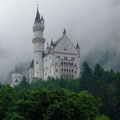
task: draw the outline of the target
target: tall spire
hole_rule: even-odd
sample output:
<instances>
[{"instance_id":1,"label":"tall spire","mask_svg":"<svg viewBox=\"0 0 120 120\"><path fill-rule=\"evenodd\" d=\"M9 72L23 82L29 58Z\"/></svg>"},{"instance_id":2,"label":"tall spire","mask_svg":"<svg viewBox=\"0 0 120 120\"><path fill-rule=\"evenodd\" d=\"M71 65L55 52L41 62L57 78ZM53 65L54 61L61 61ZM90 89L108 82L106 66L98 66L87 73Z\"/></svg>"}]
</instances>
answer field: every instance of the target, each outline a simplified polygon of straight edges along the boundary
<instances>
[{"instance_id":1,"label":"tall spire","mask_svg":"<svg viewBox=\"0 0 120 120\"><path fill-rule=\"evenodd\" d=\"M63 36L66 35L66 29L64 29L63 34Z\"/></svg>"},{"instance_id":2,"label":"tall spire","mask_svg":"<svg viewBox=\"0 0 120 120\"><path fill-rule=\"evenodd\" d=\"M80 49L79 43L77 42L76 48L79 49Z\"/></svg>"},{"instance_id":3,"label":"tall spire","mask_svg":"<svg viewBox=\"0 0 120 120\"><path fill-rule=\"evenodd\" d=\"M39 4L37 4L37 11L35 21L34 23L41 23L40 15L39 10Z\"/></svg>"},{"instance_id":4,"label":"tall spire","mask_svg":"<svg viewBox=\"0 0 120 120\"><path fill-rule=\"evenodd\" d=\"M41 20L42 21L44 22L44 19L42 15Z\"/></svg>"}]
</instances>

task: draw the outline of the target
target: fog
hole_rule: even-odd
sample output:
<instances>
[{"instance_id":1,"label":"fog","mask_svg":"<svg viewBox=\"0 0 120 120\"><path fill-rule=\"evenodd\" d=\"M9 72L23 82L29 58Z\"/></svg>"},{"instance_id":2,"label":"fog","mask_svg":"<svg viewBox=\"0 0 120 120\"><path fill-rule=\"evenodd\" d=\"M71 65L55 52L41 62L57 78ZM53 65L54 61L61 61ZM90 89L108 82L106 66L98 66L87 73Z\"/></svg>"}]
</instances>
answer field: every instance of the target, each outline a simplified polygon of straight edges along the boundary
<instances>
[{"instance_id":1,"label":"fog","mask_svg":"<svg viewBox=\"0 0 120 120\"><path fill-rule=\"evenodd\" d=\"M43 16L45 20L45 27L44 38L46 39L46 43L51 41L51 39L55 40L59 39L62 35L63 30L65 27L67 31L67 35L75 45L78 40L81 50L81 64L83 60L88 60L90 64L101 63L104 67L108 68L120 66L120 46L119 48L120 42L120 0L38 0L40 1L34 0L0 0L0 80L2 81L6 79L8 72L14 69L17 64L24 62L31 61L33 57L33 50L32 41L33 35L32 28L34 21L36 13L36 7L38 2L40 11Z\"/></svg>"}]
</instances>

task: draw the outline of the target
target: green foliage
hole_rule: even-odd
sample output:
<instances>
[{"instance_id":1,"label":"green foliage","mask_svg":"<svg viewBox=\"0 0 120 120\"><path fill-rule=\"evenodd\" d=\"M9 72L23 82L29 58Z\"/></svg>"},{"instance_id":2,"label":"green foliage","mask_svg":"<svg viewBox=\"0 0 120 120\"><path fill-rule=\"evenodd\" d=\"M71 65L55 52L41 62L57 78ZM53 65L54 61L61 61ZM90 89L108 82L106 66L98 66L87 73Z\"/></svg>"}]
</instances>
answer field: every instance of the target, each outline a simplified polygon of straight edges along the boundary
<instances>
[{"instance_id":1,"label":"green foliage","mask_svg":"<svg viewBox=\"0 0 120 120\"><path fill-rule=\"evenodd\" d=\"M4 87L0 88L0 120L3 120L1 119L5 118L7 112L9 112L9 108L10 109L12 105L13 107L15 103L16 93L14 90L14 89L7 85L8 86L2 86Z\"/></svg>"},{"instance_id":2,"label":"green foliage","mask_svg":"<svg viewBox=\"0 0 120 120\"><path fill-rule=\"evenodd\" d=\"M98 113L98 108L96 104L97 102L93 96L92 95L85 91L78 93L69 92L68 90L62 89L55 89L51 91L50 91L43 89L30 90L24 89L18 92L9 86L2 86L4 87L0 88L0 120L54 120L52 119L59 120L93 120L97 117Z\"/></svg>"},{"instance_id":3,"label":"green foliage","mask_svg":"<svg viewBox=\"0 0 120 120\"><path fill-rule=\"evenodd\" d=\"M65 79L61 78L61 79L48 78L48 80L47 81L43 81L35 78L36 80L33 81L31 85L31 89L40 88L44 88L50 90L57 88L64 88L69 90L69 91L78 93L83 90L86 90L94 96L98 101L99 105L98 104L100 113L110 117L111 119L115 119L115 116L119 115L120 107L116 107L116 106L120 106L120 103L116 101L120 99L115 95L119 96L119 92L117 92L120 87L119 83L116 84L117 74L111 69L110 71L106 71L98 64L97 63L93 70L90 68L87 62L84 62L82 66L81 73L81 77L76 79ZM114 109L117 108L118 110Z\"/></svg>"},{"instance_id":4,"label":"green foliage","mask_svg":"<svg viewBox=\"0 0 120 120\"><path fill-rule=\"evenodd\" d=\"M116 99L116 104L115 109L116 107L115 112L115 116L116 120L120 120L117 118L120 118L120 73L118 71L117 75L116 84L116 95L117 101Z\"/></svg>"},{"instance_id":5,"label":"green foliage","mask_svg":"<svg viewBox=\"0 0 120 120\"><path fill-rule=\"evenodd\" d=\"M93 73L92 69L91 69L86 61L85 61L82 66L81 73L80 87L80 90L89 90L87 89L91 88L91 82L93 77Z\"/></svg>"},{"instance_id":6,"label":"green foliage","mask_svg":"<svg viewBox=\"0 0 120 120\"><path fill-rule=\"evenodd\" d=\"M20 91L22 89L30 89L30 85L26 80L25 76L24 75L23 79L19 85L14 88L18 91Z\"/></svg>"},{"instance_id":7,"label":"green foliage","mask_svg":"<svg viewBox=\"0 0 120 120\"><path fill-rule=\"evenodd\" d=\"M15 112L11 114L9 113L7 114L7 118L3 119L6 120L25 120L23 116L21 116L16 112Z\"/></svg>"},{"instance_id":8,"label":"green foliage","mask_svg":"<svg viewBox=\"0 0 120 120\"><path fill-rule=\"evenodd\" d=\"M27 82L25 76L22 81L21 84L14 88L14 89L9 86L6 86L0 85L0 120L54 120L52 119L59 120L113 120L119 120L120 116L120 73L115 73L112 69L108 71L104 70L98 63L92 70L89 66L87 62L84 62L82 66L81 75L81 77L76 79L67 79L59 78L61 79L56 79L49 77L46 81L42 81L42 80L38 78L34 78L31 84ZM105 115L106 116L101 116L101 115Z\"/></svg>"},{"instance_id":9,"label":"green foliage","mask_svg":"<svg viewBox=\"0 0 120 120\"><path fill-rule=\"evenodd\" d=\"M109 118L103 115L104 116L98 117L94 120L111 120Z\"/></svg>"}]
</instances>

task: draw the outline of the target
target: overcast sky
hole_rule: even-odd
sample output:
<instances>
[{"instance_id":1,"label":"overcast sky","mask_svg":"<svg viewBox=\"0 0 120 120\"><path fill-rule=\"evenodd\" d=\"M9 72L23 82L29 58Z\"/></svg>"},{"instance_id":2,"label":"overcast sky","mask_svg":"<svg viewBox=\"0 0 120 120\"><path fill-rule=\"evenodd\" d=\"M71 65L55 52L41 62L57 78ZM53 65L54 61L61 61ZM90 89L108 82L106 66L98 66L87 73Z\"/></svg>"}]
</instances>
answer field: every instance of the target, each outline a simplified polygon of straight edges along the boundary
<instances>
[{"instance_id":1,"label":"overcast sky","mask_svg":"<svg viewBox=\"0 0 120 120\"><path fill-rule=\"evenodd\" d=\"M44 16L45 22L45 27L44 38L46 39L46 43L51 41L51 39L55 40L59 39L62 35L63 29L66 28L68 36L75 45L78 40L81 48L81 60L91 53L97 49L104 52L106 49L110 50L112 49L116 51L116 54L119 54L120 50L119 44L120 42L120 0L0 0L0 78L7 76L7 73L13 69L16 64L23 62L30 61L33 57L33 50L32 41L33 35L32 28L36 12L37 1L39 1L40 14ZM99 57L94 59L99 60L100 55Z\"/></svg>"}]
</instances>

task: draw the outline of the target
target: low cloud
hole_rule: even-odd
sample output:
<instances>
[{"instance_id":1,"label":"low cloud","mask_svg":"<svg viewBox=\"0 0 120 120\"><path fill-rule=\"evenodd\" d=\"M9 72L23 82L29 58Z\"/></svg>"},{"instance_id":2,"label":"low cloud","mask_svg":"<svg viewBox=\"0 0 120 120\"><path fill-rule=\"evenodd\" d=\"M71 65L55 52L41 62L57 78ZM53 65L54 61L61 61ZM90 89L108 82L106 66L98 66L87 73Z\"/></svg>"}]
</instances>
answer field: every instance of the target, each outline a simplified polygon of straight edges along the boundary
<instances>
[{"instance_id":1,"label":"low cloud","mask_svg":"<svg viewBox=\"0 0 120 120\"><path fill-rule=\"evenodd\" d=\"M120 0L53 0L51 1L45 0L40 2L40 13L44 16L45 22L45 30L44 35L46 43L50 41L52 37L54 41L61 37L64 28L68 29L67 30L67 35L75 45L78 41L81 48L81 63L86 59L90 64L94 66L94 64L98 62L106 68L110 68L112 67L118 70L120 64L119 60L120 56L120 12ZM22 0L18 1L14 0L1 0L0 3L0 43L0 75L1 81L5 80L7 76L8 72L14 69L15 65L21 62L26 62L32 60L33 56L33 48L32 41L33 35L32 28L36 12L36 5L38 3L34 0Z\"/></svg>"}]
</instances>

